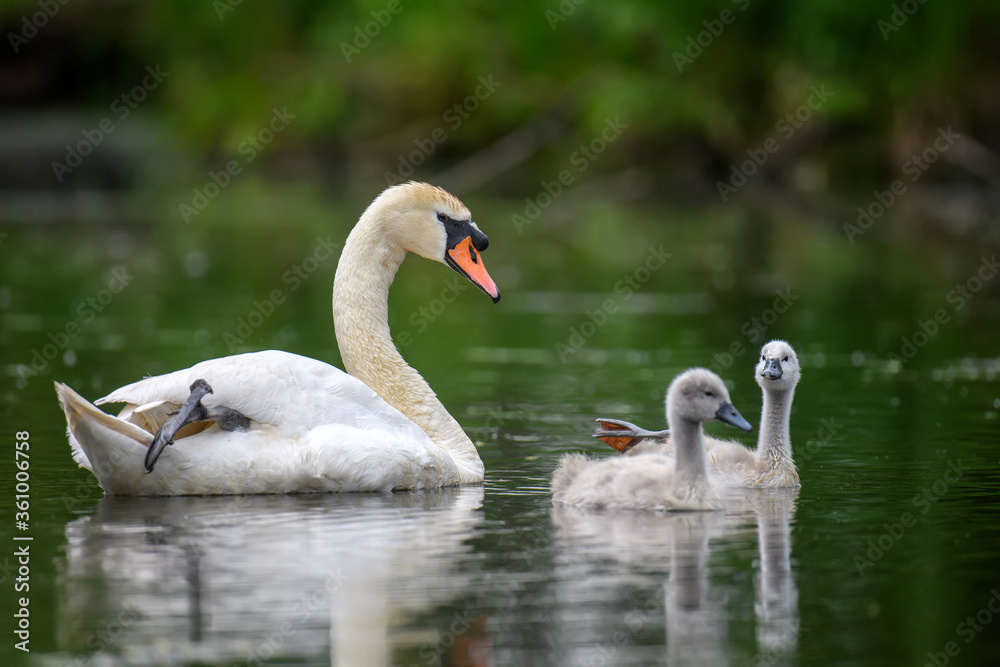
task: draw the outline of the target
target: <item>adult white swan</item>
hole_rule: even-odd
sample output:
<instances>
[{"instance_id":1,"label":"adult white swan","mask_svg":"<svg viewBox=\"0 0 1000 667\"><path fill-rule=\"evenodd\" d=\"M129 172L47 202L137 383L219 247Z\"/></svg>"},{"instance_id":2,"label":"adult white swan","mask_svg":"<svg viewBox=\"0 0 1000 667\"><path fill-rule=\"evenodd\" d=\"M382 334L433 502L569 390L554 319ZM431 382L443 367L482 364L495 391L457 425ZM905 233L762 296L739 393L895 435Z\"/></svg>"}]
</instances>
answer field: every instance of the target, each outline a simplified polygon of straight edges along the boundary
<instances>
[{"instance_id":1,"label":"adult white swan","mask_svg":"<svg viewBox=\"0 0 1000 667\"><path fill-rule=\"evenodd\" d=\"M479 256L489 243L459 199L429 184L411 182L384 190L364 212L345 243L333 285L333 319L346 373L326 363L281 351L254 352L201 362L193 367L126 385L95 403L127 403L117 417L106 414L64 384L55 385L66 416L73 456L80 466L92 471L107 494L165 495L380 491L482 483L485 470L476 448L418 372L405 363L392 342L387 320L387 292L407 251L449 265L498 302L500 294Z\"/></svg>"}]
</instances>

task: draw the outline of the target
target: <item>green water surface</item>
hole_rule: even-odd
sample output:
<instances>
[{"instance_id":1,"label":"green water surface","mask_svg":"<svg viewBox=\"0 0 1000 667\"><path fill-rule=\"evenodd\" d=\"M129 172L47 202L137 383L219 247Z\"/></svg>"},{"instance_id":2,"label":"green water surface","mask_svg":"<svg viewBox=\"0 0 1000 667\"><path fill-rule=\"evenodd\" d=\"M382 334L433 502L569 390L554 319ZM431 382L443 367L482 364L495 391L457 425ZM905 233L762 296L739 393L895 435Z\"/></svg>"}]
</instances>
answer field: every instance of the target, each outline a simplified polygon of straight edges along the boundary
<instances>
[{"instance_id":1,"label":"green water surface","mask_svg":"<svg viewBox=\"0 0 1000 667\"><path fill-rule=\"evenodd\" d=\"M126 383L236 351L280 348L340 365L328 306L337 250L364 203L359 196L286 216L279 206L222 212L187 226L11 229L0 247L0 344L3 350L4 519L0 524L4 627L0 655L41 664L171 664L642 665L650 664L853 665L993 664L1000 653L1000 351L997 346L1000 282L986 276L997 238L910 246L874 231L850 244L840 229L740 214L581 205L571 223L543 220L520 230L510 221L518 202L468 202L492 244L483 257L504 296L497 306L446 267L415 258L404 263L390 297L391 327L404 355L477 442L488 473L483 487L380 495L150 499L110 499L71 459L52 380L64 381L92 400ZM593 514L552 507L547 483L561 453L581 451L607 457L612 451L590 437L596 416L611 416L662 429L662 396L672 376L692 365L712 366L729 382L736 407L756 425L761 398L751 372L760 346L773 336L792 342L804 367L790 426L803 487L797 492L733 493L725 513ZM30 445L30 520L26 531L15 527L15 441L23 430ZM15 650L15 613L19 596L30 597L30 656ZM15 549L30 543L30 590L18 593ZM755 442L718 423L709 433Z\"/></svg>"}]
</instances>

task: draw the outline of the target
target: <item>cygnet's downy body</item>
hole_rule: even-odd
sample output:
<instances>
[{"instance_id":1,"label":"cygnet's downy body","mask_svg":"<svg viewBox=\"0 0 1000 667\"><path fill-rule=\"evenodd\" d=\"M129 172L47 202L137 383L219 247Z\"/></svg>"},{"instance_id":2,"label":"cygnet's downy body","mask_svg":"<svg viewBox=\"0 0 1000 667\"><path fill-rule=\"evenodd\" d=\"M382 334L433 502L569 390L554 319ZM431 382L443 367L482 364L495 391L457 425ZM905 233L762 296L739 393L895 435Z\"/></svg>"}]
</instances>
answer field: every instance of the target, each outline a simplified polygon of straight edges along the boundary
<instances>
[{"instance_id":1,"label":"cygnet's downy body","mask_svg":"<svg viewBox=\"0 0 1000 667\"><path fill-rule=\"evenodd\" d=\"M801 486L792 455L789 427L791 407L795 389L800 377L800 369L796 354L787 341L775 340L764 345L755 369L755 379L763 392L763 403L757 449L752 450L737 442L708 437L704 439L710 472L720 485L728 487L763 488L791 488ZM672 431L649 431L620 420L602 418L597 421L602 425L594 435L629 458L652 453L672 455L674 449Z\"/></svg>"},{"instance_id":2,"label":"cygnet's downy body","mask_svg":"<svg viewBox=\"0 0 1000 667\"><path fill-rule=\"evenodd\" d=\"M732 404L728 391L720 378L707 369L695 368L682 373L671 384L666 395L666 415L676 456L654 453L631 456L592 459L580 454L565 455L553 476L552 488L554 502L570 505L609 509L672 510L720 510L723 505L709 472L702 427L703 422L719 420L746 431L752 428Z\"/></svg>"}]
</instances>

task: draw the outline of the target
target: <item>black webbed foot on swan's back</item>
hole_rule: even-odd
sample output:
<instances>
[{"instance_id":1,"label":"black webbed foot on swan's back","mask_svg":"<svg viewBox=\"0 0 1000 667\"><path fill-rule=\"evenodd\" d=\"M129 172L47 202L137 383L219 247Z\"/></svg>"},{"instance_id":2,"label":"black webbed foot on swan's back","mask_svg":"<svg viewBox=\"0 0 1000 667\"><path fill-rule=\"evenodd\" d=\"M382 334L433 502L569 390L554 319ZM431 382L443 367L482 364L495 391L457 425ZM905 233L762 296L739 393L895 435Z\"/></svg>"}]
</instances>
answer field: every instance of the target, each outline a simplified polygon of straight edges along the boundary
<instances>
[{"instance_id":1,"label":"black webbed foot on swan's back","mask_svg":"<svg viewBox=\"0 0 1000 667\"><path fill-rule=\"evenodd\" d=\"M208 408L200 402L205 396L214 392L205 379L198 379L190 387L191 394L180 409L171 416L156 433L145 457L145 468L147 473L152 471L157 460L167 445L171 445L180 429L191 423L207 421L215 421L221 429L229 431L249 429L250 419L235 410L225 407Z\"/></svg>"}]
</instances>

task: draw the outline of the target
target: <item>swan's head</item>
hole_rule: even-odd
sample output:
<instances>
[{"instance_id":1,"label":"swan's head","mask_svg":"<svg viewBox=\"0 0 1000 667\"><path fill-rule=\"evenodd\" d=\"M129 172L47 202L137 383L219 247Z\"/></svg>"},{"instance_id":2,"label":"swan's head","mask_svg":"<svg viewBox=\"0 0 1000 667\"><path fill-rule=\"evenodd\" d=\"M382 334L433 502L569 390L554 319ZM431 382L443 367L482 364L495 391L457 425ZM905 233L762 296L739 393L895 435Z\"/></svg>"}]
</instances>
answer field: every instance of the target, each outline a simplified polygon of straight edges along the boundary
<instances>
[{"instance_id":1,"label":"swan's head","mask_svg":"<svg viewBox=\"0 0 1000 667\"><path fill-rule=\"evenodd\" d=\"M382 231L407 251L446 264L464 276L497 302L500 298L499 290L486 270L480 253L488 247L488 238L472 220L469 210L459 199L442 189L428 184L413 181L388 188L373 202L366 214L376 214L381 221Z\"/></svg>"},{"instance_id":2,"label":"swan's head","mask_svg":"<svg viewBox=\"0 0 1000 667\"><path fill-rule=\"evenodd\" d=\"M756 366L755 377L758 384L764 391L775 390L793 390L800 378L800 369L796 354L792 347L787 342L780 340L773 340L764 345L761 350L761 355Z\"/></svg>"},{"instance_id":3,"label":"swan's head","mask_svg":"<svg viewBox=\"0 0 1000 667\"><path fill-rule=\"evenodd\" d=\"M752 427L733 406L727 388L719 376L705 368L693 368L676 377L668 389L666 397L666 406L668 421L672 421L678 418L696 422L722 421L747 432L751 431ZM675 425L670 423L671 429Z\"/></svg>"}]
</instances>

